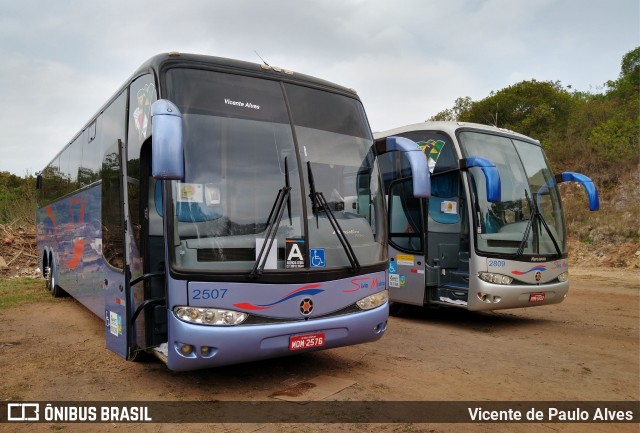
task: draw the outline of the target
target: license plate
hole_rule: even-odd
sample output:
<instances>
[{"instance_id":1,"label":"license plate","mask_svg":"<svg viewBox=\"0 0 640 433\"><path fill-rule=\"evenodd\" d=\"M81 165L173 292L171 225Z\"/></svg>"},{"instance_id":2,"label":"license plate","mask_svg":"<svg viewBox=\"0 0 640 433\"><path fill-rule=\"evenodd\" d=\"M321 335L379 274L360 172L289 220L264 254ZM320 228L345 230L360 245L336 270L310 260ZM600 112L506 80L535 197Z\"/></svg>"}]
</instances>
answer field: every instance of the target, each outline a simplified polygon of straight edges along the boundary
<instances>
[{"instance_id":1,"label":"license plate","mask_svg":"<svg viewBox=\"0 0 640 433\"><path fill-rule=\"evenodd\" d=\"M545 297L545 293L531 293L530 295L529 302L540 302L544 301Z\"/></svg>"},{"instance_id":2,"label":"license plate","mask_svg":"<svg viewBox=\"0 0 640 433\"><path fill-rule=\"evenodd\" d=\"M325 333L314 333L312 334L299 335L290 337L289 349L293 351L294 350L298 350L310 348L320 347L325 344Z\"/></svg>"}]
</instances>

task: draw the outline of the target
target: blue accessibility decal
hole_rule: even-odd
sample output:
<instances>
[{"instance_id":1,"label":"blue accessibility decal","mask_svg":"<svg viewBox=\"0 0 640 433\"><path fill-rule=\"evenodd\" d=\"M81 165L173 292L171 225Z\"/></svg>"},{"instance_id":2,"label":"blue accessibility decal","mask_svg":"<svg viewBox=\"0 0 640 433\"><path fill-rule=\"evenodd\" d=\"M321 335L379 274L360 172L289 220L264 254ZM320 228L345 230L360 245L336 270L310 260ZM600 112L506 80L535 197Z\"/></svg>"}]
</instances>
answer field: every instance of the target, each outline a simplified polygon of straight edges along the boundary
<instances>
[{"instance_id":1,"label":"blue accessibility decal","mask_svg":"<svg viewBox=\"0 0 640 433\"><path fill-rule=\"evenodd\" d=\"M310 248L310 268L323 268L326 266L325 257L325 248Z\"/></svg>"},{"instance_id":2,"label":"blue accessibility decal","mask_svg":"<svg viewBox=\"0 0 640 433\"><path fill-rule=\"evenodd\" d=\"M389 261L389 265L388 270L390 274L396 274L397 272L397 266L395 262Z\"/></svg>"}]
</instances>

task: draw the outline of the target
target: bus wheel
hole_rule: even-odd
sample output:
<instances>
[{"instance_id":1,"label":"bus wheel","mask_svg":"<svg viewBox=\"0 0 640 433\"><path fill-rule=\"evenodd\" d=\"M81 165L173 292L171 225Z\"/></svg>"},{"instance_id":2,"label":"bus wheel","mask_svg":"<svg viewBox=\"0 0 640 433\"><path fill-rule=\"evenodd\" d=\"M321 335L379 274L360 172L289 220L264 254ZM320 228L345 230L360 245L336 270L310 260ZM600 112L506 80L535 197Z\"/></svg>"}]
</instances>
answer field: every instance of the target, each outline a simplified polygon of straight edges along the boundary
<instances>
[{"instance_id":1,"label":"bus wheel","mask_svg":"<svg viewBox=\"0 0 640 433\"><path fill-rule=\"evenodd\" d=\"M48 291L50 291L52 286L53 280L52 271L51 267L45 265L44 270L45 285Z\"/></svg>"},{"instance_id":2,"label":"bus wheel","mask_svg":"<svg viewBox=\"0 0 640 433\"><path fill-rule=\"evenodd\" d=\"M67 294L57 285L56 276L56 269L53 260L52 255L49 258L48 264L45 268L45 276L46 286L52 296L57 298L65 296Z\"/></svg>"}]
</instances>

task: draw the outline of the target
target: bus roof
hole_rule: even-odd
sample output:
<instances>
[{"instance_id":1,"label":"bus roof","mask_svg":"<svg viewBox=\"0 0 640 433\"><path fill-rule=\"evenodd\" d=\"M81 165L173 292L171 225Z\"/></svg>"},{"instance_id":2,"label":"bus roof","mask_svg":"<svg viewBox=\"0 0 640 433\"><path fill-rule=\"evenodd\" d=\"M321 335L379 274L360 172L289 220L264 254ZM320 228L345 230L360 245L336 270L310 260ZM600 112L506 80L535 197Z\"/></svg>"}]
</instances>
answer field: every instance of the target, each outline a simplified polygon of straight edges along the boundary
<instances>
[{"instance_id":1,"label":"bus roof","mask_svg":"<svg viewBox=\"0 0 640 433\"><path fill-rule=\"evenodd\" d=\"M185 53L171 52L153 56L139 67L132 79L150 70L161 71L171 67L198 67L212 69L224 72L239 73L245 75L250 75L319 87L336 92L348 94L353 97L357 97L357 93L353 90L322 79L290 70L282 67L256 63L220 57Z\"/></svg>"},{"instance_id":2,"label":"bus roof","mask_svg":"<svg viewBox=\"0 0 640 433\"><path fill-rule=\"evenodd\" d=\"M467 122L451 121L427 121L419 123L403 126L386 131L374 132L374 138L377 139L404 133L415 131L436 130L443 131L454 137L456 132L461 129L471 129L509 135L523 140L540 144L538 140L532 138L522 134L506 129L493 126Z\"/></svg>"},{"instance_id":3,"label":"bus roof","mask_svg":"<svg viewBox=\"0 0 640 433\"><path fill-rule=\"evenodd\" d=\"M355 90L318 78L279 67L220 57L176 52L169 52L152 56L140 66L136 70L90 118L72 138L64 143L60 150L45 167L50 166L69 145L88 128L91 124L132 81L143 74L152 73L157 77L158 73L171 67L192 67L210 69L214 70L282 81L319 88L319 89L343 94L360 100Z\"/></svg>"}]
</instances>

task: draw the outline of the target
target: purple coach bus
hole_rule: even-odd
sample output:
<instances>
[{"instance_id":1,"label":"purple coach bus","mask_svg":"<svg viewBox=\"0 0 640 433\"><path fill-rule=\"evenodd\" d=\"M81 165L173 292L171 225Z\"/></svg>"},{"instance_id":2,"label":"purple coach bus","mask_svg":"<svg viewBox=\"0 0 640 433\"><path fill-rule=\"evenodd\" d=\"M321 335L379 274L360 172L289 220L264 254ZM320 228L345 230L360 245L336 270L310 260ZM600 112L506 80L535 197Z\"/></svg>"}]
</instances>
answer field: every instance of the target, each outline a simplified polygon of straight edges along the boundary
<instances>
[{"instance_id":1,"label":"purple coach bus","mask_svg":"<svg viewBox=\"0 0 640 433\"><path fill-rule=\"evenodd\" d=\"M312 77L271 66L206 56L171 53L155 56L141 66L38 176L37 234L39 259L47 287L53 296L69 294L105 321L106 347L126 359L135 360L144 352L156 355L172 370L190 370L238 363L378 340L385 332L388 317L387 270L387 232L385 195L378 164L378 155L398 150L407 156L414 171L414 196L426 197L430 190L427 160L414 141L393 137L374 141L361 102L354 91Z\"/></svg>"}]
</instances>

